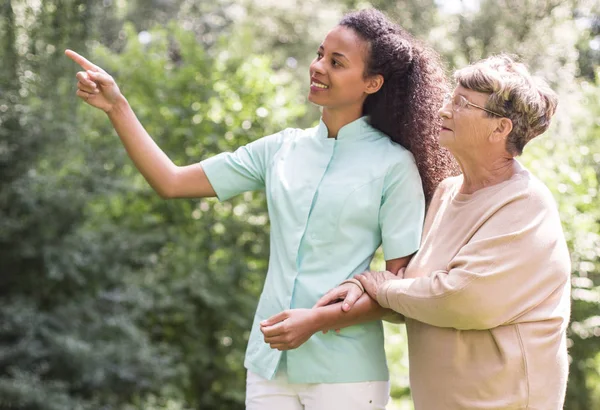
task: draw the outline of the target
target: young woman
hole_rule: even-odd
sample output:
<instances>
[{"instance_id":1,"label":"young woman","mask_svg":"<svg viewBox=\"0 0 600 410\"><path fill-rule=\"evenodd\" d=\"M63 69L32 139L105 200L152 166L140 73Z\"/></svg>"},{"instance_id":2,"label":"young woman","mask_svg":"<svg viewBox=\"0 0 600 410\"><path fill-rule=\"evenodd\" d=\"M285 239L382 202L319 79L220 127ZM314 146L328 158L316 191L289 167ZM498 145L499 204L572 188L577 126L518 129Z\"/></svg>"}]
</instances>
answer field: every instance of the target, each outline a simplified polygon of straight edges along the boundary
<instances>
[{"instance_id":1,"label":"young woman","mask_svg":"<svg viewBox=\"0 0 600 410\"><path fill-rule=\"evenodd\" d=\"M426 202L440 180L449 175L453 163L436 142L439 126L437 111L447 87L437 56L375 9L348 14L324 39L310 68L310 101L324 108L319 126L308 130L288 129L248 144L231 153L223 153L194 165L176 167L147 134L109 74L69 49L65 52L86 71L78 72L78 96L91 105L105 111L138 169L159 194L165 198L217 196L221 201L248 190L265 189L271 224L271 253L266 281L257 309L244 364L248 370L246 403L248 409L384 409L390 394L380 318L389 313L365 294L348 313L334 305L310 309L327 290L367 269L377 247L382 243L388 271L396 272L406 265L419 246ZM344 327L339 333L323 331Z\"/></svg>"}]
</instances>

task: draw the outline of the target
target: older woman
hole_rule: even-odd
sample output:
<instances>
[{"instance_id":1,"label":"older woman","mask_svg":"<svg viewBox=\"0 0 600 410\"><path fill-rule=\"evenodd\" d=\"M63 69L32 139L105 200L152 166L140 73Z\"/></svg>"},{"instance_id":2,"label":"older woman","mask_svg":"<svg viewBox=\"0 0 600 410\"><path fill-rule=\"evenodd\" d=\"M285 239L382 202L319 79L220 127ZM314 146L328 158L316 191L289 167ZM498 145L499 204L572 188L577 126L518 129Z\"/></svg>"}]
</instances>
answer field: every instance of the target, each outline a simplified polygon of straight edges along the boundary
<instances>
[{"instance_id":1,"label":"older woman","mask_svg":"<svg viewBox=\"0 0 600 410\"><path fill-rule=\"evenodd\" d=\"M439 141L454 155L462 170L462 175L445 180L438 188L430 204L420 249L402 275L396 276L388 272L368 272L356 277L370 296L386 307L405 315L409 342L410 380L416 410L461 409L562 409L568 372L567 348L565 335L570 311L570 261L556 206L548 189L515 159L529 141L547 129L557 104L557 97L545 83L530 76L526 68L508 57L490 57L455 73L458 86L439 112L444 121ZM341 295L334 289L321 300L323 304Z\"/></svg>"}]
</instances>

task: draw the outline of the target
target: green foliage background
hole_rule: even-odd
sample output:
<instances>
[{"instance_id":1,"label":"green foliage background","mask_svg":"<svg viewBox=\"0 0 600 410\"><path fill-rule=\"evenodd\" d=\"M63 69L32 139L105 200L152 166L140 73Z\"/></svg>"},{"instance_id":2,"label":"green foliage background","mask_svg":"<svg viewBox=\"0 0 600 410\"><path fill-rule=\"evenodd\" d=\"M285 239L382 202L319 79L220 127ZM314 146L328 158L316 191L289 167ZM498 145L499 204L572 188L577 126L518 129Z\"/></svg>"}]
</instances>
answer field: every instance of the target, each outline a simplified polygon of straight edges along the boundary
<instances>
[{"instance_id":1,"label":"green foliage background","mask_svg":"<svg viewBox=\"0 0 600 410\"><path fill-rule=\"evenodd\" d=\"M214 200L160 200L133 167L104 115L81 103L74 95L76 67L61 54L66 47L81 51L112 74L150 134L177 164L189 164L290 126L306 127L318 120L318 110L306 104L307 67L321 38L346 10L368 4L354 1L228 1L197 2L189 0L113 1L69 0L1 1L0 13L0 409L243 409L244 393L243 357L254 308L261 290L268 257L268 221L263 193L249 193L222 204ZM371 2L442 53L450 70L496 52L515 53L551 82L562 98L552 129L527 147L522 161L551 188L559 206L573 261L573 315L569 332L571 364L567 410L600 409L600 202L597 195L600 170L600 6L597 1L522 0L452 2L379 0ZM405 335L401 326L388 325L386 342L393 378L393 409L410 408Z\"/></svg>"}]
</instances>

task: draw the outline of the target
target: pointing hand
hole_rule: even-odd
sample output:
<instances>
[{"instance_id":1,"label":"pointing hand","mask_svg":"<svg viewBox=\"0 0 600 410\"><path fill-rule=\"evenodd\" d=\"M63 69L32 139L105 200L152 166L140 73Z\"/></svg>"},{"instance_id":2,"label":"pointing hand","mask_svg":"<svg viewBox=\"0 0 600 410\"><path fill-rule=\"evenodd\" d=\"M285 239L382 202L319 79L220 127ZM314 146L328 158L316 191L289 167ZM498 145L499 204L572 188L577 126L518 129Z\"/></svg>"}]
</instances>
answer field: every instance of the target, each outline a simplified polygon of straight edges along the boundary
<instances>
[{"instance_id":1,"label":"pointing hand","mask_svg":"<svg viewBox=\"0 0 600 410\"><path fill-rule=\"evenodd\" d=\"M76 95L90 105L97 108L101 109L107 113L110 112L117 102L123 97L117 85L112 77L102 69L72 50L66 50L64 54L78 64L84 71L79 71L76 75L78 81L77 85L78 89Z\"/></svg>"}]
</instances>

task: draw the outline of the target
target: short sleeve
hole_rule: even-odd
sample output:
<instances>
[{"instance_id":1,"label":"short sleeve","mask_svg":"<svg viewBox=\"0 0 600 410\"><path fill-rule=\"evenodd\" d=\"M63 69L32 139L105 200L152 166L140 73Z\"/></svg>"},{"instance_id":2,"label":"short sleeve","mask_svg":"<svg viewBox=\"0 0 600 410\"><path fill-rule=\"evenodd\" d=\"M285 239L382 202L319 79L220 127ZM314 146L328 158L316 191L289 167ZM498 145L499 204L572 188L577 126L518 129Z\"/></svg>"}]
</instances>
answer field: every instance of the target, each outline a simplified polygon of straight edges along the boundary
<instances>
[{"instance_id":1,"label":"short sleeve","mask_svg":"<svg viewBox=\"0 0 600 410\"><path fill-rule=\"evenodd\" d=\"M420 244L425 212L425 200L421 180L414 159L410 153L404 152L402 159L390 168L384 180L384 189L379 219L379 223L382 234L382 244L385 261L407 256L416 252Z\"/></svg>"},{"instance_id":2,"label":"short sleeve","mask_svg":"<svg viewBox=\"0 0 600 410\"><path fill-rule=\"evenodd\" d=\"M264 189L267 170L273 156L277 151L282 143L284 131L261 138L237 149L233 153L225 152L201 161L202 168L216 193L219 200L223 201L244 192Z\"/></svg>"}]
</instances>

